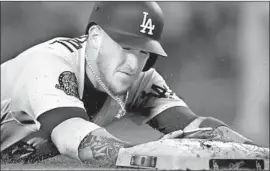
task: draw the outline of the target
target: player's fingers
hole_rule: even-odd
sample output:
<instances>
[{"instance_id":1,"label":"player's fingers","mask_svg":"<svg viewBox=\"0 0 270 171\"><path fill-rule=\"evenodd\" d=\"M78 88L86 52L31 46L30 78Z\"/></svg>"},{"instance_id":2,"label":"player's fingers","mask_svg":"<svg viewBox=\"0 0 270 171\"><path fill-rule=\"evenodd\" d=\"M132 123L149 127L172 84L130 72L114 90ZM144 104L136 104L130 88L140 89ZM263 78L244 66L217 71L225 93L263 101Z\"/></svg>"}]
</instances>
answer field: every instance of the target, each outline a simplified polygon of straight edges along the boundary
<instances>
[{"instance_id":1,"label":"player's fingers","mask_svg":"<svg viewBox=\"0 0 270 171\"><path fill-rule=\"evenodd\" d=\"M243 143L245 144L252 145L259 146L259 145L250 140L247 140Z\"/></svg>"},{"instance_id":2,"label":"player's fingers","mask_svg":"<svg viewBox=\"0 0 270 171\"><path fill-rule=\"evenodd\" d=\"M166 139L170 139L182 137L184 132L182 130L179 130L172 132L165 135L161 138L161 140Z\"/></svg>"},{"instance_id":3,"label":"player's fingers","mask_svg":"<svg viewBox=\"0 0 270 171\"><path fill-rule=\"evenodd\" d=\"M200 128L192 130L188 130L184 131L184 138L194 138L205 139L213 137L212 133L213 131L213 129L209 127L205 128Z\"/></svg>"},{"instance_id":4,"label":"player's fingers","mask_svg":"<svg viewBox=\"0 0 270 171\"><path fill-rule=\"evenodd\" d=\"M27 141L27 145L28 144L36 148L41 145L46 143L48 140L43 139L39 137L34 137L36 138L32 138Z\"/></svg>"},{"instance_id":5,"label":"player's fingers","mask_svg":"<svg viewBox=\"0 0 270 171\"><path fill-rule=\"evenodd\" d=\"M183 136L186 138L210 138L214 136L215 135L210 134L213 132L209 131L206 131L208 132L198 132L190 134Z\"/></svg>"}]
</instances>

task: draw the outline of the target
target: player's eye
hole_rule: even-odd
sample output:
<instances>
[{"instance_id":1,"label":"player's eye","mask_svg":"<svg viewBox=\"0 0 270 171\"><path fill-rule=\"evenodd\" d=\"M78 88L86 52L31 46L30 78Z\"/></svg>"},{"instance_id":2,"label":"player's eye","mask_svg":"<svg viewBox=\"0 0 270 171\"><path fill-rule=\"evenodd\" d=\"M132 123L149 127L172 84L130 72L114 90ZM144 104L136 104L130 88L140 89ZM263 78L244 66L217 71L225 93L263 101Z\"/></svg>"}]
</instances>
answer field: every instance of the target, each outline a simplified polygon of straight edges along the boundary
<instances>
[{"instance_id":1,"label":"player's eye","mask_svg":"<svg viewBox=\"0 0 270 171\"><path fill-rule=\"evenodd\" d=\"M141 50L138 50L140 51L136 50L134 50L135 51L133 52L138 51L136 52L137 54L138 52L141 53L142 55L147 57L148 55L149 57L149 53L145 51ZM122 47L123 50L129 51L133 50L133 49L129 47Z\"/></svg>"},{"instance_id":2,"label":"player's eye","mask_svg":"<svg viewBox=\"0 0 270 171\"><path fill-rule=\"evenodd\" d=\"M140 52L146 55L149 53L145 51L143 51L141 50Z\"/></svg>"},{"instance_id":3,"label":"player's eye","mask_svg":"<svg viewBox=\"0 0 270 171\"><path fill-rule=\"evenodd\" d=\"M121 47L125 50L131 50L131 48L129 47Z\"/></svg>"}]
</instances>

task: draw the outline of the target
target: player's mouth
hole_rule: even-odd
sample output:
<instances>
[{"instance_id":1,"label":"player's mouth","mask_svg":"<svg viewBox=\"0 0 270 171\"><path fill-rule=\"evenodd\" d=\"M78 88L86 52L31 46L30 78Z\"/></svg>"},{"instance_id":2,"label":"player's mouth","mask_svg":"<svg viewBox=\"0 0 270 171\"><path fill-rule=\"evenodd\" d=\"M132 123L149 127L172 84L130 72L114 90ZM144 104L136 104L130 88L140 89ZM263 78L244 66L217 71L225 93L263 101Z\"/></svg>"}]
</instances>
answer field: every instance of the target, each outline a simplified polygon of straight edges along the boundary
<instances>
[{"instance_id":1,"label":"player's mouth","mask_svg":"<svg viewBox=\"0 0 270 171\"><path fill-rule=\"evenodd\" d=\"M131 77L132 76L136 74L134 73L133 73L125 71L117 71L119 72Z\"/></svg>"},{"instance_id":2,"label":"player's mouth","mask_svg":"<svg viewBox=\"0 0 270 171\"><path fill-rule=\"evenodd\" d=\"M130 77L134 76L135 74L136 76L136 69L134 68L135 69L131 69L133 68L128 65L124 65L122 66L118 69L118 73L119 72Z\"/></svg>"}]
</instances>

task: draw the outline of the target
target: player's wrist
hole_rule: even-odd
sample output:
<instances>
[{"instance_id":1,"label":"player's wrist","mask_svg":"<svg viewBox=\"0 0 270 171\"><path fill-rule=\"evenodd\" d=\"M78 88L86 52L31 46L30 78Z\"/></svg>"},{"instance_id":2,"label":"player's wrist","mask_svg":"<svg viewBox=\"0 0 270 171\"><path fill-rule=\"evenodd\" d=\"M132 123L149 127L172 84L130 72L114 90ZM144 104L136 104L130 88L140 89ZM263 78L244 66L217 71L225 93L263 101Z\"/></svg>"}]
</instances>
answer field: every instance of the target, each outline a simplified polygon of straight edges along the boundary
<instances>
[{"instance_id":1,"label":"player's wrist","mask_svg":"<svg viewBox=\"0 0 270 171\"><path fill-rule=\"evenodd\" d=\"M122 149L134 146L131 143L124 141L118 139L112 135L104 128L98 128L91 132L86 135L81 142L78 149L79 159L83 162L87 163L90 161L94 161L102 165L108 165L106 164L114 165L117 159L119 151Z\"/></svg>"}]
</instances>

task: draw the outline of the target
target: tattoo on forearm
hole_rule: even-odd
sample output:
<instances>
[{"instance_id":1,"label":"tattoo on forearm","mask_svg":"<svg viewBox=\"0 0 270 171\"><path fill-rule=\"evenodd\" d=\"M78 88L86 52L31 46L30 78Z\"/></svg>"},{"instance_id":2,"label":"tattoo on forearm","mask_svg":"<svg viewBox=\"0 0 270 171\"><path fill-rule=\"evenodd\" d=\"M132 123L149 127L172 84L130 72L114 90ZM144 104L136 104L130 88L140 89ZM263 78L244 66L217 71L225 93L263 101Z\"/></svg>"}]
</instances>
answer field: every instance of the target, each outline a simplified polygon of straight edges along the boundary
<instances>
[{"instance_id":1,"label":"tattoo on forearm","mask_svg":"<svg viewBox=\"0 0 270 171\"><path fill-rule=\"evenodd\" d=\"M115 164L120 148L124 147L125 145L124 143L112 138L110 138L99 136L92 135L90 132L83 140L80 145L79 147L79 151L85 149L86 147L90 147L92 152L93 158L100 161L104 161Z\"/></svg>"}]
</instances>

